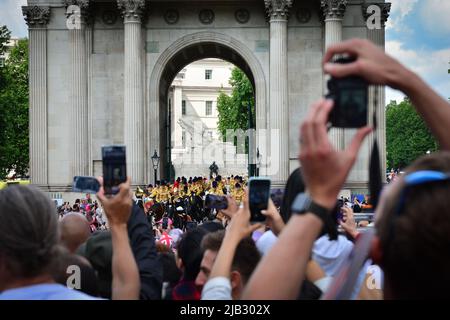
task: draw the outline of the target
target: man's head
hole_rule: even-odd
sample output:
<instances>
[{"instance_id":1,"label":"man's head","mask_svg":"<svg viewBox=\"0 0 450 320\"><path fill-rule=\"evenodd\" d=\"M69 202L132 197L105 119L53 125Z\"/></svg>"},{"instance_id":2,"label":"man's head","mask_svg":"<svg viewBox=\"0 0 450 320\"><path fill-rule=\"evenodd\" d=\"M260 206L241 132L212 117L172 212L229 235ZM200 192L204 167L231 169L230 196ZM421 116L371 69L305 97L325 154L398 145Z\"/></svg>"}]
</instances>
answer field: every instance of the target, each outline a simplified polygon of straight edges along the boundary
<instances>
[{"instance_id":1,"label":"man's head","mask_svg":"<svg viewBox=\"0 0 450 320\"><path fill-rule=\"evenodd\" d=\"M199 272L200 268L200 263L202 259L202 251L200 245L203 238L206 235L207 231L201 228L195 228L184 233L181 237L177 246L177 264L179 268L183 271L183 278L188 281L195 280Z\"/></svg>"},{"instance_id":2,"label":"man's head","mask_svg":"<svg viewBox=\"0 0 450 320\"><path fill-rule=\"evenodd\" d=\"M86 217L79 213L70 213L63 217L59 224L60 228L60 234L61 244L65 246L71 253L75 253L79 246L87 240L91 234L90 229L89 223Z\"/></svg>"},{"instance_id":3,"label":"man's head","mask_svg":"<svg viewBox=\"0 0 450 320\"><path fill-rule=\"evenodd\" d=\"M416 172L426 170L439 171L446 174L450 174L450 153L439 153L416 160L406 171L405 175L392 184L383 192L376 216L377 238L373 241L372 256L385 272L385 298L402 298L406 299L429 298L438 298L448 295L448 285L450 285L450 257L448 253L450 249L450 212L447 205L450 197L450 180L413 184L404 180L407 175Z\"/></svg>"},{"instance_id":4,"label":"man's head","mask_svg":"<svg viewBox=\"0 0 450 320\"><path fill-rule=\"evenodd\" d=\"M14 186L0 191L0 292L16 281L25 281L48 274L58 253L57 244L59 237L58 233L56 208L51 200L41 191L34 187Z\"/></svg>"},{"instance_id":5,"label":"man's head","mask_svg":"<svg viewBox=\"0 0 450 320\"><path fill-rule=\"evenodd\" d=\"M252 238L249 237L242 240L239 244L237 248L233 259L230 277L230 280L232 288L232 295L234 300L239 300L243 290L253 271L256 267L260 259L260 255ZM200 271L195 282L199 286L204 286L208 280L211 271L225 234L225 230L220 230L206 235L203 239L201 245L204 252L200 267Z\"/></svg>"}]
</instances>

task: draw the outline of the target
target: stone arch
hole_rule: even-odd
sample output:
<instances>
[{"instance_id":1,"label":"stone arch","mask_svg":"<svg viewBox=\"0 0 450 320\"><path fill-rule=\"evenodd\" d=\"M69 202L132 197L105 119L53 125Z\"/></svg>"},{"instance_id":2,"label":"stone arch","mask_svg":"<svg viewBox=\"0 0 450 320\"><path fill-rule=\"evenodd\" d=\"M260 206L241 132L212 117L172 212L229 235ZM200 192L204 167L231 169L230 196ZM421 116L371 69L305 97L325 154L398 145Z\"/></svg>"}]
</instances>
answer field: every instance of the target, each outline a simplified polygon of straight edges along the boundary
<instances>
[{"instance_id":1,"label":"stone arch","mask_svg":"<svg viewBox=\"0 0 450 320\"><path fill-rule=\"evenodd\" d=\"M242 69L247 75L254 86L256 111L256 129L267 129L267 116L269 112L268 99L266 95L266 80L263 68L254 54L245 44L226 34L215 32L197 32L183 37L177 40L161 53L152 70L148 84L149 86L146 92L146 120L145 124L147 157L145 162L148 169L153 169L150 158L155 148L161 156L164 152L163 145L166 143L162 141L164 136L163 129L164 111L166 92L177 73L185 66L194 61L205 58L218 58L229 61ZM153 170L144 170L147 174L147 181L153 180L149 174Z\"/></svg>"}]
</instances>

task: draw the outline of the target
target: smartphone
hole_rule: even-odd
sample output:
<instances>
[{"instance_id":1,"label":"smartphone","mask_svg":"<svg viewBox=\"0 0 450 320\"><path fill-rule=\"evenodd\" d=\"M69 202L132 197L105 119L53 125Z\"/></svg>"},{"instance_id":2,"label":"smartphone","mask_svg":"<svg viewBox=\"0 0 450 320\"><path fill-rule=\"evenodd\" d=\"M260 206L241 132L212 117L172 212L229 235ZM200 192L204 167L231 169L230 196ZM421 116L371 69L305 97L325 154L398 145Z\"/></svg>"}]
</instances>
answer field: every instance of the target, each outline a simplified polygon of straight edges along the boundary
<instances>
[{"instance_id":1,"label":"smartphone","mask_svg":"<svg viewBox=\"0 0 450 320\"><path fill-rule=\"evenodd\" d=\"M95 194L99 191L100 187L100 183L99 182L96 178L92 177L82 176L75 176L73 180L72 192L80 193Z\"/></svg>"},{"instance_id":2,"label":"smartphone","mask_svg":"<svg viewBox=\"0 0 450 320\"><path fill-rule=\"evenodd\" d=\"M251 177L248 183L249 200L249 204L251 215L251 222L260 222L265 221L266 217L260 212L267 209L270 195L271 181L269 178L261 177Z\"/></svg>"},{"instance_id":3,"label":"smartphone","mask_svg":"<svg viewBox=\"0 0 450 320\"><path fill-rule=\"evenodd\" d=\"M226 197L224 196L217 195L211 194L207 194L205 200L205 207L209 209L223 210L228 208L228 201Z\"/></svg>"},{"instance_id":4,"label":"smartphone","mask_svg":"<svg viewBox=\"0 0 450 320\"><path fill-rule=\"evenodd\" d=\"M162 221L162 227L163 229L167 229L168 227L169 220L168 217L164 217Z\"/></svg>"},{"instance_id":5,"label":"smartphone","mask_svg":"<svg viewBox=\"0 0 450 320\"><path fill-rule=\"evenodd\" d=\"M104 182L104 186L105 194L117 194L119 191L119 184L126 182L127 177L126 170L126 147L122 145L111 145L109 146L103 146L102 149L103 176Z\"/></svg>"}]
</instances>

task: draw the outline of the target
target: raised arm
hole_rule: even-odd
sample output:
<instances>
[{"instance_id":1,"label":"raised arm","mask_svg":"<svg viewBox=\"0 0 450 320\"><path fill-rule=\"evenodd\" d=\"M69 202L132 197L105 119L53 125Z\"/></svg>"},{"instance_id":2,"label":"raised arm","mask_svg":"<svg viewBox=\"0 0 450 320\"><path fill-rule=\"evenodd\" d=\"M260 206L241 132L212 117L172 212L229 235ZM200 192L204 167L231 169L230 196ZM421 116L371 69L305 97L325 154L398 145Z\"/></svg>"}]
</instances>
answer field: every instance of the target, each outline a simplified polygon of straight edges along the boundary
<instances>
[{"instance_id":1,"label":"raised arm","mask_svg":"<svg viewBox=\"0 0 450 320\"><path fill-rule=\"evenodd\" d=\"M299 157L302 165L302 172L309 195L315 203L327 209L331 212L335 205L339 193L356 159L357 154L365 137L371 132L370 128L363 128L358 131L348 149L344 151L336 151L328 140L326 124L333 102L322 100L313 106L301 128L301 152ZM287 225L281 233L278 240L266 256L261 261L245 289L243 299L295 299L298 295L299 289L305 276L307 264L310 258L313 243L319 234L323 226L322 220L312 212L304 214L292 216Z\"/></svg>"},{"instance_id":2,"label":"raised arm","mask_svg":"<svg viewBox=\"0 0 450 320\"><path fill-rule=\"evenodd\" d=\"M387 85L404 93L409 97L419 113L428 125L439 142L441 149L450 150L450 136L447 131L450 126L450 104L432 89L416 74L388 55L381 48L366 40L358 39L354 39L330 46L324 57L324 71L335 77L344 77L350 75L357 75L366 79L369 83L377 85ZM350 54L358 59L353 63L344 65L330 63L330 61L335 54Z\"/></svg>"},{"instance_id":3,"label":"raised arm","mask_svg":"<svg viewBox=\"0 0 450 320\"><path fill-rule=\"evenodd\" d=\"M225 236L210 274L210 279L217 277L225 277L229 278L232 264L236 249L241 240L251 235L253 231L262 226L259 224L250 225L250 213L248 205L248 197L245 197L244 202L244 207L239 209L237 213L233 215L230 223L226 231Z\"/></svg>"},{"instance_id":4,"label":"raised arm","mask_svg":"<svg viewBox=\"0 0 450 320\"><path fill-rule=\"evenodd\" d=\"M112 285L112 300L118 300L139 299L140 283L139 274L135 259L130 246L127 227L127 223L131 214L132 206L132 196L130 186L130 179L128 178L127 182L120 185L120 190L118 194L112 197L105 196L103 186L97 195L103 206L108 219L111 232L113 252L112 261L112 272L113 276Z\"/></svg>"}]
</instances>

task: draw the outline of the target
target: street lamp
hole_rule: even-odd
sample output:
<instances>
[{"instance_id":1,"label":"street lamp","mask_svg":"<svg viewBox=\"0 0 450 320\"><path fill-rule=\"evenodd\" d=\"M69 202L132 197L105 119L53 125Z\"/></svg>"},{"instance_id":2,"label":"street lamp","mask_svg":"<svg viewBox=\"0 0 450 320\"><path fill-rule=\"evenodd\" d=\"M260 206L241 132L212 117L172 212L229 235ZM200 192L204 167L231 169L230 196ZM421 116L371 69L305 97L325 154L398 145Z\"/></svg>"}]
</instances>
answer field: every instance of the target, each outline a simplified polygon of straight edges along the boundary
<instances>
[{"instance_id":1,"label":"street lamp","mask_svg":"<svg viewBox=\"0 0 450 320\"><path fill-rule=\"evenodd\" d=\"M256 176L259 176L260 173L258 172L260 172L261 162L262 157L260 153L259 148L257 148L257 156L256 154L257 160L257 169Z\"/></svg>"},{"instance_id":2,"label":"street lamp","mask_svg":"<svg viewBox=\"0 0 450 320\"><path fill-rule=\"evenodd\" d=\"M156 149L155 148L154 154L151 158L153 166L154 172L154 182L156 185L157 177L157 171L159 164L160 158L157 153Z\"/></svg>"},{"instance_id":3,"label":"street lamp","mask_svg":"<svg viewBox=\"0 0 450 320\"><path fill-rule=\"evenodd\" d=\"M432 154L431 153L431 151L429 150L425 153L428 155Z\"/></svg>"}]
</instances>

